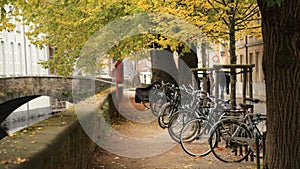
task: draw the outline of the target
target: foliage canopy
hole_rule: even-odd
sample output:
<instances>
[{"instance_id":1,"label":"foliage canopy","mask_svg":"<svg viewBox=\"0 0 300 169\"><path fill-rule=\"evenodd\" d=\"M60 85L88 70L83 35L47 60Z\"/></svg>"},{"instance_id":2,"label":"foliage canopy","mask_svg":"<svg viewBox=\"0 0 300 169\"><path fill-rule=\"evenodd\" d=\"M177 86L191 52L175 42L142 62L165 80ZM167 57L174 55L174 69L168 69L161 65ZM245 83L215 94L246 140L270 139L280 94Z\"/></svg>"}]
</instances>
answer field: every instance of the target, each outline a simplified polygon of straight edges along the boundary
<instances>
[{"instance_id":1,"label":"foliage canopy","mask_svg":"<svg viewBox=\"0 0 300 169\"><path fill-rule=\"evenodd\" d=\"M30 30L27 34L32 43L39 46L48 45L55 51L51 60L40 62L45 67L54 69L59 75L70 76L73 71L74 64L81 54L82 48L92 35L109 23L126 16L141 13L158 13L167 15L152 15L147 23L143 23L143 21L135 20L137 25L135 30L131 30L131 32L141 32L131 37L127 37L122 39L111 48L107 57L114 57L123 58L135 51L150 47L167 48L173 50L190 51L190 46L184 43L195 44L203 39L205 33L206 40L224 43L231 39L229 37L231 25L234 25L234 32L237 33L237 38L253 32L259 32L258 26L257 18L259 18L257 5L248 0L179 0L167 0L163 1L153 0L112 0L64 1L22 0L14 1L6 0L2 3L11 3L15 8L13 15L22 15L21 22L30 26ZM113 31L126 32L127 27L131 27L126 24L113 29L119 29ZM174 16L182 18L191 24L181 23ZM95 59L91 58L89 62L92 66L98 66ZM201 32L193 30L190 25L198 27ZM7 27L8 21L3 20L1 25ZM106 38L111 38L112 34L106 34Z\"/></svg>"}]
</instances>

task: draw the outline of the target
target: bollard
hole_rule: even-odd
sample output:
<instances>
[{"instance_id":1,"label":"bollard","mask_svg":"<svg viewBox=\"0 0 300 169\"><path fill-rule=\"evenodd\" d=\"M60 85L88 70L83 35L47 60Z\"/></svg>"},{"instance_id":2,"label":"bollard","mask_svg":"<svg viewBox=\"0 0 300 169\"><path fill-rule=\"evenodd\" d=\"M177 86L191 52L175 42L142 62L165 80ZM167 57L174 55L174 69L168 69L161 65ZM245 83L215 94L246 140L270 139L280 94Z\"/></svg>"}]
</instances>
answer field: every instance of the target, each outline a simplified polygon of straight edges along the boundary
<instances>
[{"instance_id":1,"label":"bollard","mask_svg":"<svg viewBox=\"0 0 300 169\"><path fill-rule=\"evenodd\" d=\"M263 163L265 161L265 157L266 145L265 143L266 139L266 132L263 132L263 144L262 142L263 146Z\"/></svg>"},{"instance_id":2,"label":"bollard","mask_svg":"<svg viewBox=\"0 0 300 169\"><path fill-rule=\"evenodd\" d=\"M257 162L256 160L257 164L257 169L260 169L260 159L259 150L260 152L259 145L259 137L260 137L258 133L256 133L256 158Z\"/></svg>"}]
</instances>

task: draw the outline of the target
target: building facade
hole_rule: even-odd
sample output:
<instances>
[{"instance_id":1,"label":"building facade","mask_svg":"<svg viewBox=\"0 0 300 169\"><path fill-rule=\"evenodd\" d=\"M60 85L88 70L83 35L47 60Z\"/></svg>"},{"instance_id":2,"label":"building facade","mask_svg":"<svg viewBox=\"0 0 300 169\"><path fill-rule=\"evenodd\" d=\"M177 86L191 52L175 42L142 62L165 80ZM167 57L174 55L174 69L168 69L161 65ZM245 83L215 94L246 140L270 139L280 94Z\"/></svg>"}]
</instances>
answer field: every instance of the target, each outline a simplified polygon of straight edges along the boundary
<instances>
[{"instance_id":1,"label":"building facade","mask_svg":"<svg viewBox=\"0 0 300 169\"><path fill-rule=\"evenodd\" d=\"M252 77L253 81L253 97L258 98L262 100L265 100L266 96L265 90L265 86L264 75L262 66L263 44L263 42L261 38L249 35L244 38L238 39L236 43L237 53L236 51L237 59L237 64L255 64L255 66L253 69ZM237 77L237 95L241 95L240 89L242 88L242 82L243 78L241 75ZM247 89L247 93L249 94L249 89Z\"/></svg>"},{"instance_id":2,"label":"building facade","mask_svg":"<svg viewBox=\"0 0 300 169\"><path fill-rule=\"evenodd\" d=\"M255 64L252 73L253 97L258 98L265 102L266 98L264 77L262 66L263 45L263 41L259 38L254 36L249 36L239 39L237 39L236 44L236 48L237 64ZM211 43L209 46L205 48L206 52L206 64L205 64L207 68L213 68L213 64L214 65L230 64L230 56L229 52L227 48L219 44L215 44ZM237 98L242 98L243 94L243 74L238 72L243 71L239 69L237 71L237 75L236 92ZM199 62L198 67L203 67L201 46L199 45L197 52ZM250 93L249 84L247 84L246 94L248 98ZM210 83L211 87L211 92L213 95L216 86ZM227 98L229 98L229 93L226 94ZM216 76L212 75L210 76L213 78Z\"/></svg>"},{"instance_id":3,"label":"building facade","mask_svg":"<svg viewBox=\"0 0 300 169\"><path fill-rule=\"evenodd\" d=\"M41 49L32 44L26 37L25 32L28 31L28 27L22 25L12 18L11 22L16 25L15 29L9 32L5 30L0 32L0 78L22 76L49 76L49 70L41 67L42 66L37 63L41 60L49 60L49 50L47 46L46 46ZM16 131L23 127L25 127L34 122L34 118L42 116L46 114L50 114L52 110L51 105L51 98L46 96L42 96L27 103L23 105L13 112L1 125L8 129L8 134Z\"/></svg>"},{"instance_id":4,"label":"building facade","mask_svg":"<svg viewBox=\"0 0 300 169\"><path fill-rule=\"evenodd\" d=\"M16 27L14 31L8 32L4 30L0 33L0 76L4 77L11 76L9 77L18 76L36 76L49 75L49 70L41 67L38 63L41 60L48 60L49 56L49 50L47 46L41 49L37 47L30 43L25 34L26 31L28 31L28 27L23 26L15 21Z\"/></svg>"}]
</instances>

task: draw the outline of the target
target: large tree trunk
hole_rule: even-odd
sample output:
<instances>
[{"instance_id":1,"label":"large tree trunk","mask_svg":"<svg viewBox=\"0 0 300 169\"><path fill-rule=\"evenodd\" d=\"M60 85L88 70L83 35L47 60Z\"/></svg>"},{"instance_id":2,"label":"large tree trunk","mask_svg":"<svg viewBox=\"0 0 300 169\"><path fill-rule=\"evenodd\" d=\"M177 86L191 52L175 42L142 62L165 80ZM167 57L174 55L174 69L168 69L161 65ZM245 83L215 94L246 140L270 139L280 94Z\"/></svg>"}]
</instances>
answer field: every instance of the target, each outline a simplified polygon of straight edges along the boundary
<instances>
[{"instance_id":1,"label":"large tree trunk","mask_svg":"<svg viewBox=\"0 0 300 169\"><path fill-rule=\"evenodd\" d=\"M169 82L175 84L177 84L178 80L178 69L177 69L175 61L174 62L173 52L169 50L152 50L150 54L151 54L152 72L152 81L156 81L156 80L160 81Z\"/></svg>"},{"instance_id":2,"label":"large tree trunk","mask_svg":"<svg viewBox=\"0 0 300 169\"><path fill-rule=\"evenodd\" d=\"M262 14L262 28L264 43L263 65L265 77L267 101L267 117L268 121L267 126L267 142L266 157L264 167L270 169L299 169L300 165L300 146L299 142L300 138L300 57L300 0L284 0L280 6L268 6L266 0L257 0Z\"/></svg>"},{"instance_id":3,"label":"large tree trunk","mask_svg":"<svg viewBox=\"0 0 300 169\"><path fill-rule=\"evenodd\" d=\"M192 52L197 50L195 48L194 50L190 50L192 51L188 53L184 53L178 60L178 81L180 85L183 84L187 86L190 85L195 85L195 87L199 88L199 84L200 84L198 77L197 72L194 73L189 69L193 68L197 68L198 66L198 61L197 54L194 52Z\"/></svg>"}]
</instances>

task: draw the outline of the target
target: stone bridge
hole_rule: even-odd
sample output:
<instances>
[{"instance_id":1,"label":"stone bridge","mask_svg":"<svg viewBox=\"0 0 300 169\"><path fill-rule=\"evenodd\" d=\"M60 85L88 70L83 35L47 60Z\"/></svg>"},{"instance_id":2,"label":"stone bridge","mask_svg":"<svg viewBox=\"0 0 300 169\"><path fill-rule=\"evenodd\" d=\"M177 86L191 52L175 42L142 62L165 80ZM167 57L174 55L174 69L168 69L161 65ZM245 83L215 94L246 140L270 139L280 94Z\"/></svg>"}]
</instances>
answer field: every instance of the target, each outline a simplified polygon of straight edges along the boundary
<instances>
[{"instance_id":1,"label":"stone bridge","mask_svg":"<svg viewBox=\"0 0 300 169\"><path fill-rule=\"evenodd\" d=\"M72 102L75 101L79 101L106 89L111 86L111 81L106 81L102 79L88 78L68 78L53 76L30 76L32 77L27 76L25 77L16 77L0 78L0 124L16 109L25 103L33 99L43 95L52 97L57 98L63 101L68 101Z\"/></svg>"}]
</instances>

